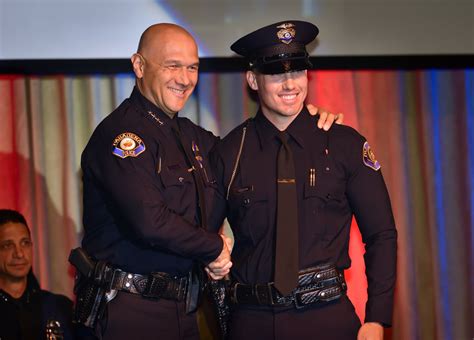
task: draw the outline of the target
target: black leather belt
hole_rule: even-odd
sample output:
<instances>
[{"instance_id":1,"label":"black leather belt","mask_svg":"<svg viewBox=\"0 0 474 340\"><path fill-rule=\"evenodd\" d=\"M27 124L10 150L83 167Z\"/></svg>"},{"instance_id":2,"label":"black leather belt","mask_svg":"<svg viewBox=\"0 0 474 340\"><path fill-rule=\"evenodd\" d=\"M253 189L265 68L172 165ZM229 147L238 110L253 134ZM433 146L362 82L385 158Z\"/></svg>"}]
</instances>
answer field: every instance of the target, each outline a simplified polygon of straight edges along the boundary
<instances>
[{"instance_id":1,"label":"black leather belt","mask_svg":"<svg viewBox=\"0 0 474 340\"><path fill-rule=\"evenodd\" d=\"M135 274L126 272L116 269L113 275L111 285L111 289L124 291L135 294L139 294L147 298L161 298L179 301L185 300L188 284L188 277L175 277L163 272L154 272L148 275Z\"/></svg>"},{"instance_id":2,"label":"black leather belt","mask_svg":"<svg viewBox=\"0 0 474 340\"><path fill-rule=\"evenodd\" d=\"M326 302L337 299L343 295L347 289L343 272L339 271L334 265L324 265L303 270L299 272L298 286L289 296L282 296L275 287L273 282L262 284L249 285L238 283L234 283L231 288L231 301L236 304L272 306L278 307L289 306L293 305L297 308L302 308L308 305L320 302Z\"/></svg>"}]
</instances>

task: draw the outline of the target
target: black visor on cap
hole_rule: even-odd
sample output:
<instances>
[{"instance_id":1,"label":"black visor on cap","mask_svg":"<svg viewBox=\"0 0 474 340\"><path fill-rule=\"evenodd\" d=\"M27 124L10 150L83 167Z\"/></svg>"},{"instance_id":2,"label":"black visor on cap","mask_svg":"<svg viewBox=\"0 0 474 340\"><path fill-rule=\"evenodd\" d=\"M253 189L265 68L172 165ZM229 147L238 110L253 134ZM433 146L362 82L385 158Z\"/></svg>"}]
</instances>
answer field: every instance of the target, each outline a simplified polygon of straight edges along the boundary
<instances>
[{"instance_id":1,"label":"black visor on cap","mask_svg":"<svg viewBox=\"0 0 474 340\"><path fill-rule=\"evenodd\" d=\"M300 52L298 53L294 53L282 54L266 57L260 57L251 62L250 63L250 68L259 72L263 74L276 74L297 71L303 70L313 67L309 59L307 52Z\"/></svg>"}]
</instances>

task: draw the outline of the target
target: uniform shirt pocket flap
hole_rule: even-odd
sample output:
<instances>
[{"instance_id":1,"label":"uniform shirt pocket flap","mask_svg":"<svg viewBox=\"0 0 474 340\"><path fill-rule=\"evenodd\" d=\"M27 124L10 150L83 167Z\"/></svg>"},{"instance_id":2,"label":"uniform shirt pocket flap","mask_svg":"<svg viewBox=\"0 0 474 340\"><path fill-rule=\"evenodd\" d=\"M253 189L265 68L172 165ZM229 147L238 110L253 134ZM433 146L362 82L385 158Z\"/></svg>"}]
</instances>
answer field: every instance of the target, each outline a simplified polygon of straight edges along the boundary
<instances>
[{"instance_id":1,"label":"uniform shirt pocket flap","mask_svg":"<svg viewBox=\"0 0 474 340\"><path fill-rule=\"evenodd\" d=\"M255 191L253 186L247 186L249 187L235 188L232 189L230 195L229 200L235 202L234 204L241 206L250 206L255 203L259 202L268 201L268 194L262 190Z\"/></svg>"},{"instance_id":2,"label":"uniform shirt pocket flap","mask_svg":"<svg viewBox=\"0 0 474 340\"><path fill-rule=\"evenodd\" d=\"M330 186L322 183L318 185L312 186L306 182L304 188L304 198L317 197L321 199L326 202L332 201L333 200L338 201L342 201L344 198L344 194L339 192Z\"/></svg>"}]
</instances>

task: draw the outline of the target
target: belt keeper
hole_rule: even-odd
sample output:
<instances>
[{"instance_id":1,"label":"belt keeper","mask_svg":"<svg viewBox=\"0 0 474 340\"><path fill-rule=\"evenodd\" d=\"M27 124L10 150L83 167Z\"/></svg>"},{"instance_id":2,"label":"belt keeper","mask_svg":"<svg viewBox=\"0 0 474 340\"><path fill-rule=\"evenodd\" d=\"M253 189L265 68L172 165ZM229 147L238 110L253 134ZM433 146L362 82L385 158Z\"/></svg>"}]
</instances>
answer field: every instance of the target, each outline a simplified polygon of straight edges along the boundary
<instances>
[{"instance_id":1,"label":"belt keeper","mask_svg":"<svg viewBox=\"0 0 474 340\"><path fill-rule=\"evenodd\" d=\"M107 291L110 291L115 289L114 284L115 286L116 274L120 272L120 269L114 269L112 273L112 275L109 286L107 289Z\"/></svg>"},{"instance_id":2,"label":"belt keeper","mask_svg":"<svg viewBox=\"0 0 474 340\"><path fill-rule=\"evenodd\" d=\"M153 298L157 299L162 297L162 294L168 284L163 277L157 277L158 273L151 273L148 277L146 285L144 290L142 294L143 297L149 298Z\"/></svg>"}]
</instances>

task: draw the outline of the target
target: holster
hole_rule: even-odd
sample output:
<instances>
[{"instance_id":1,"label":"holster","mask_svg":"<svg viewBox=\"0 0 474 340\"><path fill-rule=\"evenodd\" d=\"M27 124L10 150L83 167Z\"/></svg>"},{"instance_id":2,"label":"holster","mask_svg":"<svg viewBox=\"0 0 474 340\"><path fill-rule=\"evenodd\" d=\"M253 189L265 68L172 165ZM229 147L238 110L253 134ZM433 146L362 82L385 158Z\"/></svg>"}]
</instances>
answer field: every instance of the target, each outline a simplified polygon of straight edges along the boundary
<instances>
[{"instance_id":1,"label":"holster","mask_svg":"<svg viewBox=\"0 0 474 340\"><path fill-rule=\"evenodd\" d=\"M213 303L215 311L217 321L220 332L221 339L226 339L228 334L228 328L230 317L231 312L230 307L230 297L228 293L231 285L231 281L226 279L220 280L209 280L208 285L209 294Z\"/></svg>"},{"instance_id":2,"label":"holster","mask_svg":"<svg viewBox=\"0 0 474 340\"><path fill-rule=\"evenodd\" d=\"M200 264L194 263L192 268L188 275L188 283L186 299L186 314L192 313L196 311L200 303L204 286L204 274L203 269Z\"/></svg>"},{"instance_id":3,"label":"holster","mask_svg":"<svg viewBox=\"0 0 474 340\"><path fill-rule=\"evenodd\" d=\"M113 275L114 269L106 261L95 261L89 257L85 251L81 248L76 248L71 251L69 258L69 262L77 269L74 289L77 299L74 312L73 322L78 323L91 328L95 328L98 320L103 316L107 302L106 295L109 290Z\"/></svg>"}]
</instances>

